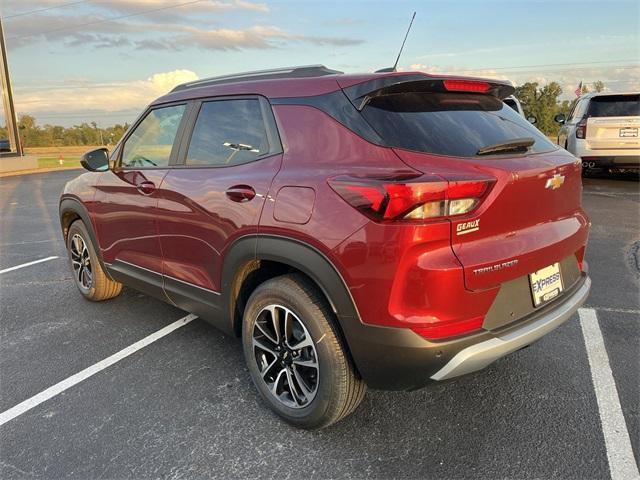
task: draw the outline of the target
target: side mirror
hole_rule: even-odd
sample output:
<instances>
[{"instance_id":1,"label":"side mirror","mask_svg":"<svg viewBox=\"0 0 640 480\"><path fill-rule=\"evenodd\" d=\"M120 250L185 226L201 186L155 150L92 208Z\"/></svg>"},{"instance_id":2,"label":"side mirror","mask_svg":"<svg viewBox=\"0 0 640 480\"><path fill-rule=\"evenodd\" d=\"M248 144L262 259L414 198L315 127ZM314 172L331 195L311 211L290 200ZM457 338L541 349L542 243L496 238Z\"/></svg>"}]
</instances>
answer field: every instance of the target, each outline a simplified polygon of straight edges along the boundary
<instances>
[{"instance_id":1,"label":"side mirror","mask_svg":"<svg viewBox=\"0 0 640 480\"><path fill-rule=\"evenodd\" d=\"M535 116L531 115L532 116L527 117L527 121L533 125L535 125L537 122L537 118Z\"/></svg>"},{"instance_id":2,"label":"side mirror","mask_svg":"<svg viewBox=\"0 0 640 480\"><path fill-rule=\"evenodd\" d=\"M554 120L556 123L563 124L565 123L566 119L565 115L562 113L560 113L554 116Z\"/></svg>"},{"instance_id":3,"label":"side mirror","mask_svg":"<svg viewBox=\"0 0 640 480\"><path fill-rule=\"evenodd\" d=\"M108 148L99 148L85 153L81 156L80 163L86 170L94 172L103 172L109 170L109 163Z\"/></svg>"}]
</instances>

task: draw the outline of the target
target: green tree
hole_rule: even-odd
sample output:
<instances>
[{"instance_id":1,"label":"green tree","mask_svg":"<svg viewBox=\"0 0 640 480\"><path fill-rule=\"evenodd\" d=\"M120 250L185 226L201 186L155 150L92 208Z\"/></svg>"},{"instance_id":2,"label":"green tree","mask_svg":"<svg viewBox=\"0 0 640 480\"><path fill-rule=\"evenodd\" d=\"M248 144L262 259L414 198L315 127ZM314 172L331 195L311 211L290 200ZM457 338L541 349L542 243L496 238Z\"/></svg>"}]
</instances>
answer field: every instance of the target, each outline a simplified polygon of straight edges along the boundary
<instances>
[{"instance_id":1,"label":"green tree","mask_svg":"<svg viewBox=\"0 0 640 480\"><path fill-rule=\"evenodd\" d=\"M40 134L39 130L37 126L35 117L29 115L23 114L18 117L18 127L22 142L24 146L40 146Z\"/></svg>"},{"instance_id":2,"label":"green tree","mask_svg":"<svg viewBox=\"0 0 640 480\"><path fill-rule=\"evenodd\" d=\"M583 84L582 89L582 94L584 94L588 93L592 91L599 93L603 91L604 91L605 87L604 83L602 81L598 80L589 84ZM588 87L588 85L591 85L591 88Z\"/></svg>"},{"instance_id":3,"label":"green tree","mask_svg":"<svg viewBox=\"0 0 640 480\"><path fill-rule=\"evenodd\" d=\"M516 88L515 94L522 104L526 117L533 116L537 119L536 125L544 134L552 136L557 135L560 126L553 119L558 112L559 108L558 98L562 92L560 85L556 82L551 82L541 88L537 82L527 82Z\"/></svg>"}]
</instances>

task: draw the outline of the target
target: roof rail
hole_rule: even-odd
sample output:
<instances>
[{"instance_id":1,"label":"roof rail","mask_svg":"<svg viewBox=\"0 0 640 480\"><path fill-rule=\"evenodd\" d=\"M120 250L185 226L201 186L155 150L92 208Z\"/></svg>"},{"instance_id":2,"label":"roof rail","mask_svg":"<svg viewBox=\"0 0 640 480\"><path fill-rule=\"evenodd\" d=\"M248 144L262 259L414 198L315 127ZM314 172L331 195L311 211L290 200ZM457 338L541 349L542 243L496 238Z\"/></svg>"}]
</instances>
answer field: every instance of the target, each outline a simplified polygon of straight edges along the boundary
<instances>
[{"instance_id":1,"label":"roof rail","mask_svg":"<svg viewBox=\"0 0 640 480\"><path fill-rule=\"evenodd\" d=\"M199 87L208 86L244 81L263 80L283 78L294 78L315 77L336 74L341 74L344 72L330 69L324 66L325 65L314 65L298 66L275 69L253 71L240 73L203 79L178 85L170 93Z\"/></svg>"}]
</instances>

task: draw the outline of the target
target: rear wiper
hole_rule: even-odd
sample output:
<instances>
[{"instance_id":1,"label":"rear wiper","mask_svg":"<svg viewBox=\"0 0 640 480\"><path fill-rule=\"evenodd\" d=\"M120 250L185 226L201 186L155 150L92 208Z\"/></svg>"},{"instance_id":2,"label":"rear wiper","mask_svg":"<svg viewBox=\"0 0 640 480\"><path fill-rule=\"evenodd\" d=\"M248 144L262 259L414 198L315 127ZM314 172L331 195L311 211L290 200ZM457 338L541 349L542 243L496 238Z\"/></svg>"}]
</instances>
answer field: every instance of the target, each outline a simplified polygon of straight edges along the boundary
<instances>
[{"instance_id":1,"label":"rear wiper","mask_svg":"<svg viewBox=\"0 0 640 480\"><path fill-rule=\"evenodd\" d=\"M510 152L514 151L519 152L526 152L535 142L534 138L528 137L520 138L514 139L480 148L476 153L476 155L485 155L497 153Z\"/></svg>"}]
</instances>

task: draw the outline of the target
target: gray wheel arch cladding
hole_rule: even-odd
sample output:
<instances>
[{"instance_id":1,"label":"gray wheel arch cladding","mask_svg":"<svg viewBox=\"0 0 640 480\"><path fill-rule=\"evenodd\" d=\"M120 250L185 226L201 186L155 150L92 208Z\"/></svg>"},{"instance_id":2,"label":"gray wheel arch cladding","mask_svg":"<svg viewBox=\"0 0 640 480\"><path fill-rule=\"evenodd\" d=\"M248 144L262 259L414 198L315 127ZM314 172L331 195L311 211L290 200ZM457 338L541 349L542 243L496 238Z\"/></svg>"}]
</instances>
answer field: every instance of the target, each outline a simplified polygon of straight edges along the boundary
<instances>
[{"instance_id":1,"label":"gray wheel arch cladding","mask_svg":"<svg viewBox=\"0 0 640 480\"><path fill-rule=\"evenodd\" d=\"M298 270L310 278L320 289L328 301L338 320L338 327L345 340L349 343L349 325L355 322L360 323L359 315L344 280L327 257L317 249L300 241L285 237L266 235L252 235L243 237L235 242L226 254L223 267L221 288L224 304L229 307L230 322L234 322L234 317L232 312L234 300L231 296L236 275L240 268L248 262L258 260L272 261L287 265ZM235 325L230 325L230 329L234 329Z\"/></svg>"}]
</instances>

